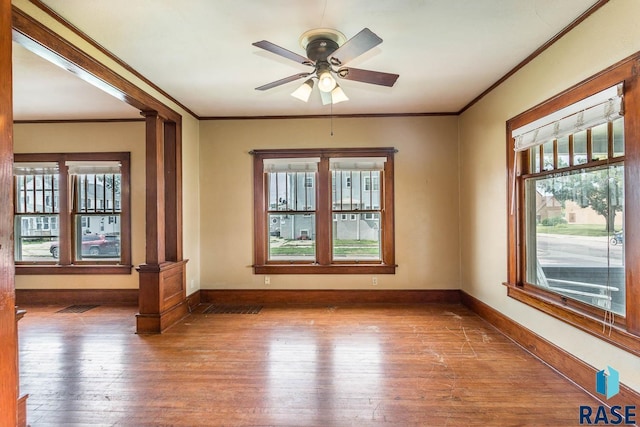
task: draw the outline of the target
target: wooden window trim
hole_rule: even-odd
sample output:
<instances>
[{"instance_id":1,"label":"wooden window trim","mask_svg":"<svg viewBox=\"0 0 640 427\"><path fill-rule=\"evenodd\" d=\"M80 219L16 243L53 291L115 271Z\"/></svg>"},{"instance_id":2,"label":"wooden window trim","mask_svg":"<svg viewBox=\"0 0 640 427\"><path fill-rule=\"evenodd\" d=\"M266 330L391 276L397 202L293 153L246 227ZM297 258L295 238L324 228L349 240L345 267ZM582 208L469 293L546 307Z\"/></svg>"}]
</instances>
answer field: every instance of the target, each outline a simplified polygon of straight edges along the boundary
<instances>
[{"instance_id":1,"label":"wooden window trim","mask_svg":"<svg viewBox=\"0 0 640 427\"><path fill-rule=\"evenodd\" d=\"M255 150L250 153L253 154L254 192L254 274L394 274L397 266L395 262L394 197L394 173L393 154L397 151L393 148L378 148L309 149L291 149ZM382 219L381 252L382 261L332 261L331 231L333 219L331 207L331 186L330 182L329 159L340 157L387 157L381 186L383 190L384 215ZM302 157L319 157L320 161L316 189L316 263L302 262L278 262L268 261L268 231L266 220L267 189L264 181L263 160L277 158L299 158Z\"/></svg>"},{"instance_id":2,"label":"wooden window trim","mask_svg":"<svg viewBox=\"0 0 640 427\"><path fill-rule=\"evenodd\" d=\"M617 317L614 323L603 328L604 311L544 290L525 281L524 230L525 217L524 200L524 177L540 174L523 175L523 166L528 160L527 152L523 152L517 165L518 169L514 170L514 141L510 134L512 130L615 84L625 82L624 107L625 156L614 160L625 162L625 183L640 183L640 113L640 87L638 77L640 66L640 53L636 53L562 93L507 121L507 170L508 182L507 201L509 208L507 214L508 236L507 281L507 295L635 355L640 357L640 287L633 283L634 278L640 277L640 223L632 220L625 222L626 316ZM640 193L634 190L635 185L626 184L625 189L625 216L633 218L640 214ZM606 161L599 161L581 165L572 165L562 171L595 166ZM589 156L592 149L588 143Z\"/></svg>"},{"instance_id":3,"label":"wooden window trim","mask_svg":"<svg viewBox=\"0 0 640 427\"><path fill-rule=\"evenodd\" d=\"M121 170L122 182L127 184L121 187L120 238L120 248L121 258L119 263L99 261L79 261L75 263L72 259L70 249L61 251L58 263L16 263L15 270L17 275L93 274L131 274L132 270L131 249L131 205L130 196L131 192L130 167L130 152L89 152L87 153L18 153L14 155L14 162L59 162L61 171L64 167L63 163L69 161L119 161L122 165ZM65 168L61 175L59 195L60 203L59 225L60 233L60 243L64 238L71 245L72 210L70 206L70 199L68 174Z\"/></svg>"}]
</instances>

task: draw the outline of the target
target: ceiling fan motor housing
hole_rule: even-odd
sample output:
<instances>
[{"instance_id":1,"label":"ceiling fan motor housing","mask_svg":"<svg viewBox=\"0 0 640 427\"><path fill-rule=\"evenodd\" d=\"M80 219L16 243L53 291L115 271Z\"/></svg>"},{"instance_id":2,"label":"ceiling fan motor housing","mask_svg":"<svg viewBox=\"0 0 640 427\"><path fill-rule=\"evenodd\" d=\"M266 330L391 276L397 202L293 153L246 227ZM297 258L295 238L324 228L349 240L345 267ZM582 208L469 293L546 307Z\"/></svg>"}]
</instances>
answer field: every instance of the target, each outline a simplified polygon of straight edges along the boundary
<instances>
[{"instance_id":1,"label":"ceiling fan motor housing","mask_svg":"<svg viewBox=\"0 0 640 427\"><path fill-rule=\"evenodd\" d=\"M309 42L306 48L307 57L311 60L315 62L323 62L327 61L327 59L334 51L338 49L339 45L335 41L328 39L319 38Z\"/></svg>"}]
</instances>

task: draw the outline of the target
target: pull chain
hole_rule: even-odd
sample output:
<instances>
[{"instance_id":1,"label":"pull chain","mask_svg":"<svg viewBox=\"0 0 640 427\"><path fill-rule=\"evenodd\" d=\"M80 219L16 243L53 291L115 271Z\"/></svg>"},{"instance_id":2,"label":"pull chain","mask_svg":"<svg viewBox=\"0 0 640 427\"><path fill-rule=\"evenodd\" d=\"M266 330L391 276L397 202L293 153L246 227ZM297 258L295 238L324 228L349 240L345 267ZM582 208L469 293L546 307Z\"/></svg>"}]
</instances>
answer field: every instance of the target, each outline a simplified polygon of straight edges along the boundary
<instances>
[{"instance_id":1,"label":"pull chain","mask_svg":"<svg viewBox=\"0 0 640 427\"><path fill-rule=\"evenodd\" d=\"M330 135L332 136L334 135L333 130L333 102L331 102L330 107Z\"/></svg>"}]
</instances>

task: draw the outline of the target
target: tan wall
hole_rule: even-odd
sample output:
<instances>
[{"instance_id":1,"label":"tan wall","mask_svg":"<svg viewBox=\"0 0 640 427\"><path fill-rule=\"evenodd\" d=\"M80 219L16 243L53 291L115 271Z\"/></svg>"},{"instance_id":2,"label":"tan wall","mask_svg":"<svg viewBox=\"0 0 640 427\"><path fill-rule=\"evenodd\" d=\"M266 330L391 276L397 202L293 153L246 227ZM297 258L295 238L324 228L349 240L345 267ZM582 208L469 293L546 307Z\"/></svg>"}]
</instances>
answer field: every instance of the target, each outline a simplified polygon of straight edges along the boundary
<instances>
[{"instance_id":1,"label":"tan wall","mask_svg":"<svg viewBox=\"0 0 640 427\"><path fill-rule=\"evenodd\" d=\"M183 257L188 260L186 272L186 279L187 295L197 291L200 287L200 200L199 152L200 148L199 139L199 121L188 115L183 115L182 129L183 133L182 142L183 172L183 196L182 200L183 206Z\"/></svg>"},{"instance_id":2,"label":"tan wall","mask_svg":"<svg viewBox=\"0 0 640 427\"><path fill-rule=\"evenodd\" d=\"M330 119L253 120L237 121L205 121L201 123L200 173L201 179L201 287L231 289L244 288L263 289L457 289L459 285L457 126L457 117L407 117L403 118L345 118L333 120L334 136L330 136ZM399 150L395 157L396 201L396 257L399 267L396 274L378 276L378 287L373 288L371 275L285 275L271 276L271 285L264 286L264 277L252 273L253 246L252 156L248 152L253 149L304 147L314 148L335 147L359 147L392 146Z\"/></svg>"},{"instance_id":3,"label":"tan wall","mask_svg":"<svg viewBox=\"0 0 640 427\"><path fill-rule=\"evenodd\" d=\"M640 391L640 359L579 331L536 310L507 297L505 288L501 284L507 276L507 245L506 220L508 211L507 202L506 139L505 124L507 120L632 54L640 49L640 28L636 21L640 13L640 3L636 0L616 0L610 2L462 115L460 119L461 245L462 289L600 370L608 364L620 370L622 382Z\"/></svg>"},{"instance_id":4,"label":"tan wall","mask_svg":"<svg viewBox=\"0 0 640 427\"><path fill-rule=\"evenodd\" d=\"M132 259L134 266L144 262L145 250L145 204L145 168L144 164L145 148L144 122L127 123L76 123L54 124L14 124L14 152L19 153L117 151L131 151L132 253ZM138 274L133 270L131 275L64 275L30 276L20 275L16 276L16 289L30 289L81 288L85 289L138 288Z\"/></svg>"}]
</instances>

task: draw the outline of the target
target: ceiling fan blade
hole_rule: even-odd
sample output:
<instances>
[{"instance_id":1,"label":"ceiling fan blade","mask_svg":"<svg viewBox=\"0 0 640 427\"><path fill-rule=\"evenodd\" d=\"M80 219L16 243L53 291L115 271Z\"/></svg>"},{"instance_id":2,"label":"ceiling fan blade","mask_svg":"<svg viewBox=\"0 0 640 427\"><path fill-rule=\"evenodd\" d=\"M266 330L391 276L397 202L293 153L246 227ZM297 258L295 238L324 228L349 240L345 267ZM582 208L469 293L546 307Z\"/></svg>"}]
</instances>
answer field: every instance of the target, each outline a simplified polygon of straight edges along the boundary
<instances>
[{"instance_id":1,"label":"ceiling fan blade","mask_svg":"<svg viewBox=\"0 0 640 427\"><path fill-rule=\"evenodd\" d=\"M399 76L398 74L394 74L360 69L347 67L343 67L338 70L337 75L344 79L379 85L391 87L394 85Z\"/></svg>"},{"instance_id":2,"label":"ceiling fan blade","mask_svg":"<svg viewBox=\"0 0 640 427\"><path fill-rule=\"evenodd\" d=\"M266 84L261 86L254 89L263 91L297 80L308 76L312 73L300 73Z\"/></svg>"},{"instance_id":3,"label":"ceiling fan blade","mask_svg":"<svg viewBox=\"0 0 640 427\"><path fill-rule=\"evenodd\" d=\"M332 65L337 66L345 64L351 60L364 53L381 43L383 40L370 30L367 28L364 29L347 41L330 55L330 61Z\"/></svg>"},{"instance_id":4,"label":"ceiling fan blade","mask_svg":"<svg viewBox=\"0 0 640 427\"><path fill-rule=\"evenodd\" d=\"M299 63L305 65L313 66L315 64L310 59L281 47L270 42L265 40L257 42L251 44L255 46L281 56Z\"/></svg>"}]
</instances>

